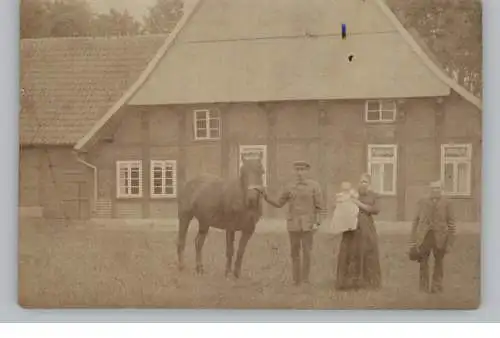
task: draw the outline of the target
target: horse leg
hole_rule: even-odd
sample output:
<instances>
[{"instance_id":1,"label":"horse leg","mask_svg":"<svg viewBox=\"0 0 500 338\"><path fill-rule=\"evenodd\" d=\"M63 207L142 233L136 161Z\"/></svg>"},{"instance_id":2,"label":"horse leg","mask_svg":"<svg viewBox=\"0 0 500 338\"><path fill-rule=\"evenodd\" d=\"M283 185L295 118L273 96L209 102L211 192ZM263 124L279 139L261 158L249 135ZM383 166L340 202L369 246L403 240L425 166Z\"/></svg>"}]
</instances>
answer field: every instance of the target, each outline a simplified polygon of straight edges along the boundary
<instances>
[{"instance_id":1,"label":"horse leg","mask_svg":"<svg viewBox=\"0 0 500 338\"><path fill-rule=\"evenodd\" d=\"M234 273L235 278L239 278L240 275L243 256L245 252L249 239L251 238L253 233L246 232L242 232L239 242L236 260L235 262Z\"/></svg>"},{"instance_id":2,"label":"horse leg","mask_svg":"<svg viewBox=\"0 0 500 338\"><path fill-rule=\"evenodd\" d=\"M232 230L226 230L226 262L225 277L226 275L226 278L231 271L232 262L234 251L234 246L235 232Z\"/></svg>"},{"instance_id":3,"label":"horse leg","mask_svg":"<svg viewBox=\"0 0 500 338\"><path fill-rule=\"evenodd\" d=\"M193 216L189 213L183 213L179 215L179 221L178 238L177 245L178 265L178 269L183 271L184 267L184 252L187 233L190 222Z\"/></svg>"},{"instance_id":4,"label":"horse leg","mask_svg":"<svg viewBox=\"0 0 500 338\"><path fill-rule=\"evenodd\" d=\"M196 272L199 274L203 274L204 271L203 266L202 251L205 240L208 233L209 227L205 227L200 224L198 233L195 239L196 257Z\"/></svg>"}]
</instances>

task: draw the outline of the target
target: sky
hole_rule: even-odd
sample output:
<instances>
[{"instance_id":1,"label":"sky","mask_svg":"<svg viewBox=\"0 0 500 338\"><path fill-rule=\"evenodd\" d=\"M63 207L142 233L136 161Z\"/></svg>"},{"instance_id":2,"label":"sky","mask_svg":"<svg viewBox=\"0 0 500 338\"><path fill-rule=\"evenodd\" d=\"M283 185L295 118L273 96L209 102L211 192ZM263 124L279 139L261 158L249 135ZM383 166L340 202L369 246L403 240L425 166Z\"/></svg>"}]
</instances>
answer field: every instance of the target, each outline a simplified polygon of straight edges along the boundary
<instances>
[{"instance_id":1,"label":"sky","mask_svg":"<svg viewBox=\"0 0 500 338\"><path fill-rule=\"evenodd\" d=\"M138 19L142 19L143 16L147 14L148 8L154 4L157 0L87 0L95 11L101 13L107 13L112 8L114 8L121 11L127 9L130 14ZM185 4L187 5L193 2L195 0L184 0Z\"/></svg>"}]
</instances>

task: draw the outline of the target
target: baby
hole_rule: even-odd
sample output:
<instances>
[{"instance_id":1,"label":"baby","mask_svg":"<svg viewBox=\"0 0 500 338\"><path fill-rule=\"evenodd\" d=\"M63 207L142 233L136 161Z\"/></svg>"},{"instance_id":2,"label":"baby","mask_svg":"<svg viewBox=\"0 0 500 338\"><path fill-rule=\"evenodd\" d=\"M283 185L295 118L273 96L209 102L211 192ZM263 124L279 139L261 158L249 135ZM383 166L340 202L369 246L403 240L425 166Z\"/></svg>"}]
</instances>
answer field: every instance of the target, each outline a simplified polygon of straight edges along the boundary
<instances>
[{"instance_id":1,"label":"baby","mask_svg":"<svg viewBox=\"0 0 500 338\"><path fill-rule=\"evenodd\" d=\"M344 181L343 183L342 181L340 188L341 188L341 192L337 193L336 196L336 204L351 201L351 197L356 199L360 196L356 190L352 189L351 183L346 181Z\"/></svg>"},{"instance_id":2,"label":"baby","mask_svg":"<svg viewBox=\"0 0 500 338\"><path fill-rule=\"evenodd\" d=\"M357 217L359 210L358 206L352 201L353 197L355 199L359 198L359 194L354 190L349 182L342 182L340 187L341 191L336 194L336 206L333 214L332 223L332 228L335 233L342 233L342 232L355 230L357 227Z\"/></svg>"}]
</instances>

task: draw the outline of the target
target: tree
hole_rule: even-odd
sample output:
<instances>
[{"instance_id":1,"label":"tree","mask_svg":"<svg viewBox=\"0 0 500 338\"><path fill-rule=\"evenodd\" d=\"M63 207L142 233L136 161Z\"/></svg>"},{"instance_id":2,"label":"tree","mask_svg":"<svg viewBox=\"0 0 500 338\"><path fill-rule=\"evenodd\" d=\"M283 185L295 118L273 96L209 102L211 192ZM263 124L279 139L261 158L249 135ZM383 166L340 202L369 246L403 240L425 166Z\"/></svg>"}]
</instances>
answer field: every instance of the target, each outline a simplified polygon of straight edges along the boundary
<instances>
[{"instance_id":1,"label":"tree","mask_svg":"<svg viewBox=\"0 0 500 338\"><path fill-rule=\"evenodd\" d=\"M48 13L48 9L46 1L40 0L21 0L20 5L20 38L37 38L41 37L46 36L46 21Z\"/></svg>"},{"instance_id":2,"label":"tree","mask_svg":"<svg viewBox=\"0 0 500 338\"><path fill-rule=\"evenodd\" d=\"M480 0L386 0L398 17L407 28L412 27L416 29L426 44L436 57L444 70L454 79L476 95L481 97L482 85L482 7Z\"/></svg>"},{"instance_id":3,"label":"tree","mask_svg":"<svg viewBox=\"0 0 500 338\"><path fill-rule=\"evenodd\" d=\"M138 35L141 30L141 25L135 18L131 16L127 10L120 12L112 8L109 13L105 14L100 14L96 16L92 24L93 28L93 36L117 36Z\"/></svg>"},{"instance_id":4,"label":"tree","mask_svg":"<svg viewBox=\"0 0 500 338\"><path fill-rule=\"evenodd\" d=\"M21 38L65 37L70 36L113 36L132 35L139 34L141 30L141 24L133 17L126 10L122 12L112 9L106 14L95 14L86 0L21 0L20 9L21 14L20 19L20 28Z\"/></svg>"},{"instance_id":5,"label":"tree","mask_svg":"<svg viewBox=\"0 0 500 338\"><path fill-rule=\"evenodd\" d=\"M53 1L43 0L21 0L20 7L20 28L21 38L63 37L66 36L86 36L91 35L92 20L94 15L88 3L84 0L57 0Z\"/></svg>"},{"instance_id":6,"label":"tree","mask_svg":"<svg viewBox=\"0 0 500 338\"><path fill-rule=\"evenodd\" d=\"M147 14L144 18L144 28L145 32L153 34L160 33L170 33L173 29L181 17L182 17L184 5L182 0L157 0L154 6L150 7Z\"/></svg>"},{"instance_id":7,"label":"tree","mask_svg":"<svg viewBox=\"0 0 500 338\"><path fill-rule=\"evenodd\" d=\"M47 23L49 26L49 34L53 37L80 36L88 36L92 35L92 23L94 15L89 4L84 0L56 0L53 2L48 2L48 8Z\"/></svg>"}]
</instances>

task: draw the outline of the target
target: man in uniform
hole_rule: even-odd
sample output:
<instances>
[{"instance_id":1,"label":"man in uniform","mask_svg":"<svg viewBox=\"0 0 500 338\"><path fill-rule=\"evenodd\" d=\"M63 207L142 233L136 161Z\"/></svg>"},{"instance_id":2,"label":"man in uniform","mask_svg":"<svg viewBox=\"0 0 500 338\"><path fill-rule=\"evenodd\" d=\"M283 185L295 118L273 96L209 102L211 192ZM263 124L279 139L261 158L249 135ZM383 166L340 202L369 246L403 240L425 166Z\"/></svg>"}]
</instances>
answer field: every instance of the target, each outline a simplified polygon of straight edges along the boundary
<instances>
[{"instance_id":1,"label":"man in uniform","mask_svg":"<svg viewBox=\"0 0 500 338\"><path fill-rule=\"evenodd\" d=\"M322 193L319 184L315 181L307 177L310 169L309 163L302 161L298 161L293 164L295 170L296 178L294 181L287 185L277 200L271 199L265 191L262 192L265 200L274 207L281 208L288 203L287 227L290 240L294 282L297 286L302 282L309 283L310 261L310 255L313 244L313 237L314 233L322 222L325 212ZM301 263L301 248L303 260Z\"/></svg>"},{"instance_id":2,"label":"man in uniform","mask_svg":"<svg viewBox=\"0 0 500 338\"><path fill-rule=\"evenodd\" d=\"M451 204L447 199L442 196L442 185L440 181L430 183L430 192L429 196L419 201L416 215L413 221L410 242L411 242L410 255L411 259L416 260L420 263L420 290L424 292L438 293L442 291L443 267L444 256L449 250L453 244L455 236L455 222ZM428 261L431 251L435 259L432 280L432 285L429 291L429 270Z\"/></svg>"}]
</instances>

